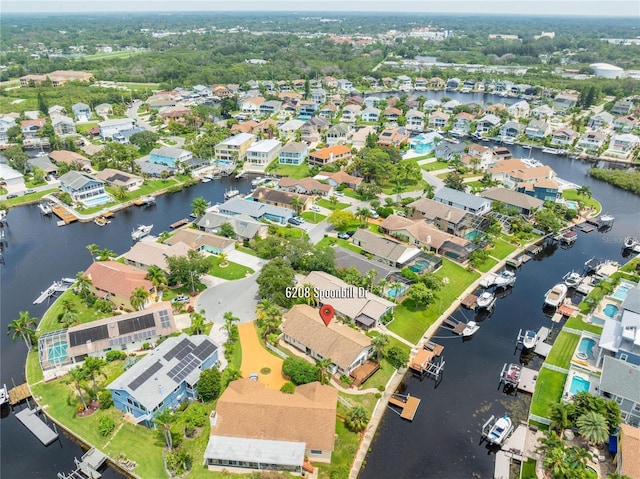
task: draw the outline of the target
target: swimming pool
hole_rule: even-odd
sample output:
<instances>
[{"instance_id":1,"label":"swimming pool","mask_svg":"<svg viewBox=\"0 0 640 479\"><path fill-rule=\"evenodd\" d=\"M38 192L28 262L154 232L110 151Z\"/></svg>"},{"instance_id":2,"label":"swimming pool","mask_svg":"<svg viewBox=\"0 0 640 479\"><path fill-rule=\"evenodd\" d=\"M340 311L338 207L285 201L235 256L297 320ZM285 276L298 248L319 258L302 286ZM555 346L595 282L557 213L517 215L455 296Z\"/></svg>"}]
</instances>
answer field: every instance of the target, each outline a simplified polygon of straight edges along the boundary
<instances>
[{"instance_id":1,"label":"swimming pool","mask_svg":"<svg viewBox=\"0 0 640 479\"><path fill-rule=\"evenodd\" d=\"M107 203L111 201L111 197L106 194L98 196L82 200L82 202L86 207L90 207L99 205L105 203Z\"/></svg>"},{"instance_id":2,"label":"swimming pool","mask_svg":"<svg viewBox=\"0 0 640 479\"><path fill-rule=\"evenodd\" d=\"M61 363L67 359L67 347L68 347L67 343L63 341L59 341L51 345L48 350L48 356L47 358L50 363Z\"/></svg>"},{"instance_id":3,"label":"swimming pool","mask_svg":"<svg viewBox=\"0 0 640 479\"><path fill-rule=\"evenodd\" d=\"M618 285L611 296L616 299L623 301L626 299L627 294L629 290L633 288L633 285L625 282Z\"/></svg>"},{"instance_id":4,"label":"swimming pool","mask_svg":"<svg viewBox=\"0 0 640 479\"><path fill-rule=\"evenodd\" d=\"M429 266L429 262L425 261L415 261L417 262L413 265L409 266L409 269L414 272L417 273L421 272Z\"/></svg>"},{"instance_id":5,"label":"swimming pool","mask_svg":"<svg viewBox=\"0 0 640 479\"><path fill-rule=\"evenodd\" d=\"M578 210L579 206L577 202L570 200L566 200L568 201L565 201L567 208L574 210Z\"/></svg>"},{"instance_id":6,"label":"swimming pool","mask_svg":"<svg viewBox=\"0 0 640 479\"><path fill-rule=\"evenodd\" d=\"M610 318L614 318L619 309L616 305L609 303L604 307L603 311L606 316Z\"/></svg>"},{"instance_id":7,"label":"swimming pool","mask_svg":"<svg viewBox=\"0 0 640 479\"><path fill-rule=\"evenodd\" d=\"M387 296L393 298L397 298L401 296L408 288L408 286L404 284L390 288L387 292Z\"/></svg>"},{"instance_id":8,"label":"swimming pool","mask_svg":"<svg viewBox=\"0 0 640 479\"><path fill-rule=\"evenodd\" d=\"M594 360L595 358L593 353L593 349L597 344L595 340L586 337L582 337L579 343L577 350L575 354L578 359L583 360Z\"/></svg>"},{"instance_id":9,"label":"swimming pool","mask_svg":"<svg viewBox=\"0 0 640 479\"><path fill-rule=\"evenodd\" d=\"M579 376L574 375L571 380L569 392L573 395L575 395L580 392L588 392L590 388L590 381L587 380Z\"/></svg>"}]
</instances>

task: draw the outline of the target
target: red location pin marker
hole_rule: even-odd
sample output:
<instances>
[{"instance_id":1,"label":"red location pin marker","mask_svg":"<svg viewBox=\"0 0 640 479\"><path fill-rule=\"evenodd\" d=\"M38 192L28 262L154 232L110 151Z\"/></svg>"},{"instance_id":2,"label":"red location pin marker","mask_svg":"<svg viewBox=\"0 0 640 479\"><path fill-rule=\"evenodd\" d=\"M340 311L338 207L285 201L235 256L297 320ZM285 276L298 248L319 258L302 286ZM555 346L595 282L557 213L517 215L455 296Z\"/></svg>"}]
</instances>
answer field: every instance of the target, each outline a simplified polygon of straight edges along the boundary
<instances>
[{"instance_id":1,"label":"red location pin marker","mask_svg":"<svg viewBox=\"0 0 640 479\"><path fill-rule=\"evenodd\" d=\"M325 326L328 326L332 319L335 313L334 308L330 305L326 304L321 307L319 312L322 319L325 324Z\"/></svg>"}]
</instances>

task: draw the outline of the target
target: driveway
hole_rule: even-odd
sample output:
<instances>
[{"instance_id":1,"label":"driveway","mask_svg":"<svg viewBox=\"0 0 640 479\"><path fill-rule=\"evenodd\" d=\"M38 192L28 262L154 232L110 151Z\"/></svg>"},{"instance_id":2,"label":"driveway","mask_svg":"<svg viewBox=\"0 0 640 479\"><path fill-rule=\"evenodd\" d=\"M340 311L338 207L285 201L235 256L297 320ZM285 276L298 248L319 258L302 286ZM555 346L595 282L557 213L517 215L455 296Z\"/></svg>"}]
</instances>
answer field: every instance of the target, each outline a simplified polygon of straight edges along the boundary
<instances>
[{"instance_id":1,"label":"driveway","mask_svg":"<svg viewBox=\"0 0 640 479\"><path fill-rule=\"evenodd\" d=\"M251 276L237 281L228 281L209 288L199 295L194 308L198 311L204 309L206 318L214 322L214 328L218 328L224 324L223 314L227 311L232 311L235 316L239 318L241 323L254 321L255 317L255 312L259 299L258 290L258 286L256 282L257 274Z\"/></svg>"},{"instance_id":2,"label":"driveway","mask_svg":"<svg viewBox=\"0 0 640 479\"><path fill-rule=\"evenodd\" d=\"M282 374L282 368L283 360L266 350L259 341L257 332L254 323L245 323L238 326L239 339L241 344L242 352L241 375L245 378L253 374L258 374L258 381L266 385L267 388L279 390L287 381ZM268 374L262 374L263 368L267 368L271 370Z\"/></svg>"},{"instance_id":3,"label":"driveway","mask_svg":"<svg viewBox=\"0 0 640 479\"><path fill-rule=\"evenodd\" d=\"M231 250L227 255L228 260L242 265L248 267L252 269L256 272L260 271L263 265L267 263L267 260L262 259L252 255L236 250Z\"/></svg>"}]
</instances>

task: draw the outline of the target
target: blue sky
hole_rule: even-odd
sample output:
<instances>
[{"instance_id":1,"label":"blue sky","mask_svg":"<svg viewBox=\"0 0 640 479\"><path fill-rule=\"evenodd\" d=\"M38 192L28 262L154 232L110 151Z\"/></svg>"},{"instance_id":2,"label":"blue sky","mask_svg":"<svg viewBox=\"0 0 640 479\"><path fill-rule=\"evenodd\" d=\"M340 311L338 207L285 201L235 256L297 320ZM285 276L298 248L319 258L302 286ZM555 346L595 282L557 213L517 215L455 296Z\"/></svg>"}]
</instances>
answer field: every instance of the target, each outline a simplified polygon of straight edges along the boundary
<instances>
[{"instance_id":1,"label":"blue sky","mask_svg":"<svg viewBox=\"0 0 640 479\"><path fill-rule=\"evenodd\" d=\"M523 15L575 15L640 17L640 0L539 0L535 1L525 0L463 0L459 1L447 0L385 0L356 0L342 1L328 0L323 2L282 0L262 1L227 2L195 0L144 0L126 1L118 0L86 1L64 0L2 0L2 9L3 13L16 12L42 13L99 12L182 11L316 11L337 12L342 11L369 12L393 11L398 12L452 13L518 14Z\"/></svg>"}]
</instances>

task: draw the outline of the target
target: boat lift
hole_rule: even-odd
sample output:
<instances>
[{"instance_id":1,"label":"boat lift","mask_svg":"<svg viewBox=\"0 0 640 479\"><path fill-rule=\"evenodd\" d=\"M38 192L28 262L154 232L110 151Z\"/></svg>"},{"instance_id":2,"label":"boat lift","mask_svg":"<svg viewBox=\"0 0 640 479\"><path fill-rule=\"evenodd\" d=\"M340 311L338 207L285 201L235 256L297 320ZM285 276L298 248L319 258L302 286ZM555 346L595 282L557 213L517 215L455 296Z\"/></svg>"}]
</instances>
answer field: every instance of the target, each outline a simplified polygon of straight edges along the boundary
<instances>
[{"instance_id":1,"label":"boat lift","mask_svg":"<svg viewBox=\"0 0 640 479\"><path fill-rule=\"evenodd\" d=\"M484 442L488 437L490 432L495 424L500 418L496 418L493 414L482 426L481 439L480 443ZM503 439L498 443L493 444L489 443L489 445L494 445L501 446L509 437L512 433L514 429L513 423L511 424Z\"/></svg>"}]
</instances>

